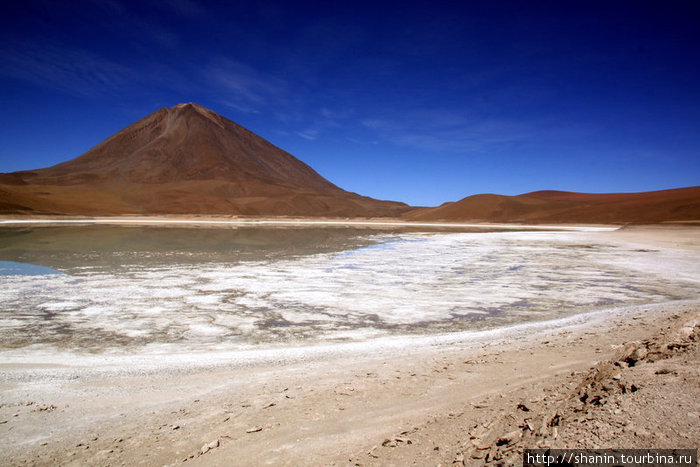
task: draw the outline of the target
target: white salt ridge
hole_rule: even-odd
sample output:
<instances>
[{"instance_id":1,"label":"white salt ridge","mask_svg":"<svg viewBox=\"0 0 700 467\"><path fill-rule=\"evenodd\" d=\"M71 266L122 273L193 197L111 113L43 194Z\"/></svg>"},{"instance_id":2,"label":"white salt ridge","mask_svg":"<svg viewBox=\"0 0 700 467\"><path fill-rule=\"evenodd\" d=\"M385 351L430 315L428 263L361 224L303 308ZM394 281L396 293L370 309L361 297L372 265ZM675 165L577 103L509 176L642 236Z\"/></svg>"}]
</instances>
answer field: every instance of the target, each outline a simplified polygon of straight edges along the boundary
<instances>
[{"instance_id":1,"label":"white salt ridge","mask_svg":"<svg viewBox=\"0 0 700 467\"><path fill-rule=\"evenodd\" d=\"M34 345L28 348L2 351L4 363L18 365L18 367L0 372L0 380L7 381L24 380L28 374L34 384L41 384L42 377L52 385L57 377L72 379L78 375L82 377L94 374L101 376L185 371L205 367L256 367L260 365L275 365L345 356L368 356L379 357L400 351L407 358L414 352L420 352L426 348L438 349L445 346L475 347L497 343L502 339L524 338L536 339L543 335L550 335L552 329L564 330L585 327L617 317L630 315L637 316L660 309L688 306L697 307L700 300L684 300L659 304L610 308L557 319L518 324L480 331L467 331L425 336L383 336L355 342L333 343L318 342L307 346L291 345L241 346L234 350L224 346L211 346L205 351L189 351L176 344L149 344L143 347L142 352L129 354L109 352L91 354L72 351L59 351L47 345ZM35 364L40 361L45 366L41 369L21 368L23 364Z\"/></svg>"},{"instance_id":2,"label":"white salt ridge","mask_svg":"<svg viewBox=\"0 0 700 467\"><path fill-rule=\"evenodd\" d=\"M67 338L78 338L77 349L135 352L146 352L161 345L174 345L180 350L239 349L267 342L312 342L318 340L357 340L404 333L430 333L511 325L522 321L554 319L573 313L632 303L649 303L699 296L700 260L697 253L685 252L682 258L672 251L642 251L611 245L586 245L580 233L509 232L505 233L416 233L376 235L380 244L336 254L325 253L280 260L232 263L176 264L169 267L130 267L119 273L87 272L75 275L0 276L0 328L12 328L12 337L23 343L59 344ZM683 268L683 276L657 273L677 264Z\"/></svg>"}]
</instances>

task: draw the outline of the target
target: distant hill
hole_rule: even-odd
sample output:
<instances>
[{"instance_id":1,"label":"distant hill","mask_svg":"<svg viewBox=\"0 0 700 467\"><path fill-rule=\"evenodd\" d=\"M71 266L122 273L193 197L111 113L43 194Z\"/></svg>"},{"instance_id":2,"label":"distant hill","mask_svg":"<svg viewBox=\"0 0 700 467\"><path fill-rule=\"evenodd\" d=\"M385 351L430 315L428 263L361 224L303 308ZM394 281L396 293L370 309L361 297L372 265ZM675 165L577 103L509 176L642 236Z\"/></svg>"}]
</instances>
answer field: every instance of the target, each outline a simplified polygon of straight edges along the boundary
<instances>
[{"instance_id":1,"label":"distant hill","mask_svg":"<svg viewBox=\"0 0 700 467\"><path fill-rule=\"evenodd\" d=\"M189 103L160 109L117 133L75 159L47 168L0 175L0 213L105 215L110 214L213 214L311 216L398 216L410 208L402 203L377 200L342 190L324 178L303 162L235 123L197 104Z\"/></svg>"},{"instance_id":2,"label":"distant hill","mask_svg":"<svg viewBox=\"0 0 700 467\"><path fill-rule=\"evenodd\" d=\"M418 208L408 212L403 217L408 220L423 221L474 221L497 222L560 223L653 223L669 221L700 221L700 186L651 192L598 194L555 191L540 191L514 196L507 196L492 194L479 194L431 208Z\"/></svg>"}]
</instances>

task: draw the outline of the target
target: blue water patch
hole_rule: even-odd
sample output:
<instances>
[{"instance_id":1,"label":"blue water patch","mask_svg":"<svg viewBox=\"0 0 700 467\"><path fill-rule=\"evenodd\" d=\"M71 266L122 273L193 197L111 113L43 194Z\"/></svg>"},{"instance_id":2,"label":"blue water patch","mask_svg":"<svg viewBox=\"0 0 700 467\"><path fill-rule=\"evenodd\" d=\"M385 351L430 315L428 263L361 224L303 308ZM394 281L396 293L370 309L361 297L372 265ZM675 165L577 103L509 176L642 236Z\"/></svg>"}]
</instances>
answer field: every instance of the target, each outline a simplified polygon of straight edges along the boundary
<instances>
[{"instance_id":1,"label":"blue water patch","mask_svg":"<svg viewBox=\"0 0 700 467\"><path fill-rule=\"evenodd\" d=\"M63 274L60 272L51 268L33 264L9 261L0 261L0 276L28 275L30 276L54 274Z\"/></svg>"}]
</instances>

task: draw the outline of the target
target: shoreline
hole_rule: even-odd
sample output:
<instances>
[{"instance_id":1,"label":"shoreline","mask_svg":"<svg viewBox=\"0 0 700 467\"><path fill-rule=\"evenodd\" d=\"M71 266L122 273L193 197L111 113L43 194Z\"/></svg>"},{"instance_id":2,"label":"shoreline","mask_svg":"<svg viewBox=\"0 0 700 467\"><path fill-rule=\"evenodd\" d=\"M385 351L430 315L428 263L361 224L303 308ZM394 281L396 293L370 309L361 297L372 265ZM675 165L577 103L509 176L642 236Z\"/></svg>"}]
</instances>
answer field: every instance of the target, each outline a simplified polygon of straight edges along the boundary
<instances>
[{"instance_id":1,"label":"shoreline","mask_svg":"<svg viewBox=\"0 0 700 467\"><path fill-rule=\"evenodd\" d=\"M202 373L218 369L235 370L261 366L281 366L348 358L392 358L398 354L407 355L421 353L438 352L447 347L456 346L466 349L497 341L535 337L557 331L571 331L600 324L605 321L624 318L628 313L652 312L656 309L671 306L700 306L700 298L603 308L553 319L537 320L476 331L462 331L424 335L407 335L385 336L349 342L320 343L316 342L305 345L282 345L250 349L183 352L179 353L163 350L157 353L132 353L112 352L96 353L61 351L47 346L43 353L39 351L23 358L24 349L0 351L3 360L0 364L0 382L12 381L10 373L21 374L26 367L33 377L37 377L39 372L46 372L45 378L73 378L77 373L82 377L93 377L146 375L157 376L162 373Z\"/></svg>"},{"instance_id":2,"label":"shoreline","mask_svg":"<svg viewBox=\"0 0 700 467\"><path fill-rule=\"evenodd\" d=\"M538 224L490 223L420 222L396 220L363 219L314 219L304 218L297 219L267 218L263 217L254 219L186 218L154 217L97 217L70 219L46 218L0 218L0 226L24 225L77 224L143 225L190 225L213 226L327 226L393 227L440 228L452 228L520 230L590 231L612 231L617 230L622 226L612 225L586 224L575 225L571 224L556 224L548 225Z\"/></svg>"},{"instance_id":3,"label":"shoreline","mask_svg":"<svg viewBox=\"0 0 700 467\"><path fill-rule=\"evenodd\" d=\"M0 412L1 443L9 464L62 465L140 463L168 465L227 465L232 455L240 459L240 465L295 465L303 459L306 465L385 465L386 456L400 452L384 445L382 440L411 437L411 449L433 443L441 449L418 455L408 450L395 466L416 459L432 464L469 441L469 436L451 425L465 417L497 417L502 410L518 404L517 400L529 401L530 394L579 374L618 353L627 341L644 341L671 322L700 322L700 303L694 301L627 307L610 315L599 311L596 318L558 328L549 327L534 333L507 334L477 342L462 342L375 354L369 353L351 358L339 355L328 358L234 368L213 367L185 374L165 368L154 374L77 374L66 377L0 382L3 403ZM434 429L441 424L447 424L421 441L417 433ZM202 454L199 447L216 439L218 446Z\"/></svg>"}]
</instances>

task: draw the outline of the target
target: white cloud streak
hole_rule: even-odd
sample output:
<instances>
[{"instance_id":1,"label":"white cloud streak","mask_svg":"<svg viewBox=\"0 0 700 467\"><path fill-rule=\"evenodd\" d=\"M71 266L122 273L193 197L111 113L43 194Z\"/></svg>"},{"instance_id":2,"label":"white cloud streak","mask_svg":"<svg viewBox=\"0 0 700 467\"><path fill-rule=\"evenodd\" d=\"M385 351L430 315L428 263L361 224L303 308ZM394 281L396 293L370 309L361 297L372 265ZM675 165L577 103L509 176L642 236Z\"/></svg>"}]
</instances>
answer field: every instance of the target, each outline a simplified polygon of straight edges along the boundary
<instances>
[{"instance_id":1,"label":"white cloud streak","mask_svg":"<svg viewBox=\"0 0 700 467\"><path fill-rule=\"evenodd\" d=\"M367 118L360 121L361 125L370 130L378 137L397 145L417 148L423 150L430 150L452 152L481 152L498 145L505 145L528 138L528 126L519 122L493 119L480 119L452 109L430 109L391 116L385 116L381 118Z\"/></svg>"},{"instance_id":2,"label":"white cloud streak","mask_svg":"<svg viewBox=\"0 0 700 467\"><path fill-rule=\"evenodd\" d=\"M222 103L248 113L257 111L273 102L278 102L282 100L287 89L286 81L268 75L244 63L230 59L225 58L218 60L206 70L205 77L225 94Z\"/></svg>"},{"instance_id":3,"label":"white cloud streak","mask_svg":"<svg viewBox=\"0 0 700 467\"><path fill-rule=\"evenodd\" d=\"M4 62L0 70L0 75L29 82L44 87L50 87L69 94L80 96L92 96L98 94L115 91L135 77L134 71L127 67L84 50L55 46L38 46L27 44L15 44L0 51L0 61Z\"/></svg>"},{"instance_id":4,"label":"white cloud streak","mask_svg":"<svg viewBox=\"0 0 700 467\"><path fill-rule=\"evenodd\" d=\"M308 129L301 132L296 132L297 135L307 140L311 141L316 140L319 136L320 132L318 130L312 129Z\"/></svg>"}]
</instances>

